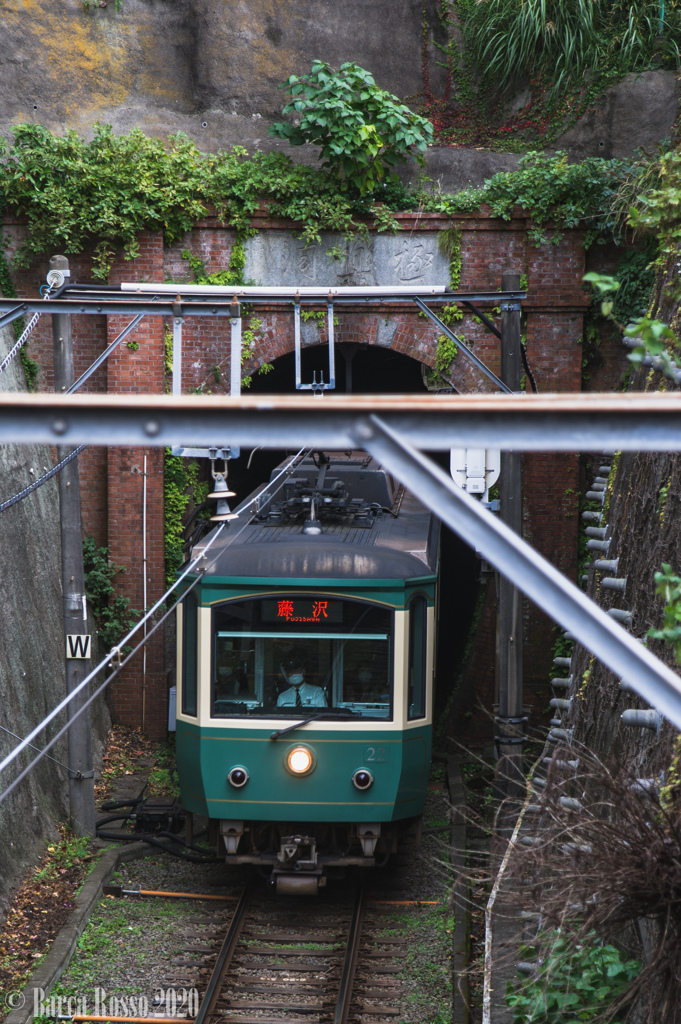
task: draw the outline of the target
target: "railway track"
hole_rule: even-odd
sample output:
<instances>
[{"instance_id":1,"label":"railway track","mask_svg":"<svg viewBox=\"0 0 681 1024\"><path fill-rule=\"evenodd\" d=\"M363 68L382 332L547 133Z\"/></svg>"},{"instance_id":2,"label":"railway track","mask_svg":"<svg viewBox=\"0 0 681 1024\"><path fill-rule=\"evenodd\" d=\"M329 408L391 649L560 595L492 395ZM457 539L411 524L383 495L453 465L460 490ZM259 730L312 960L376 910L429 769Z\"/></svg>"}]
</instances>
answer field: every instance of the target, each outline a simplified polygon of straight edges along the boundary
<instances>
[{"instance_id":1,"label":"railway track","mask_svg":"<svg viewBox=\"0 0 681 1024\"><path fill-rule=\"evenodd\" d=\"M382 936L389 907L368 899L362 884L350 892L324 891L313 901L305 897L276 900L253 879L243 888L219 948L195 945L196 951L204 954L200 962L194 962L196 982L205 993L194 1024L347 1024L359 1020L383 1024L393 1021L401 1014L401 962L406 955L406 939L394 935Z\"/></svg>"}]
</instances>

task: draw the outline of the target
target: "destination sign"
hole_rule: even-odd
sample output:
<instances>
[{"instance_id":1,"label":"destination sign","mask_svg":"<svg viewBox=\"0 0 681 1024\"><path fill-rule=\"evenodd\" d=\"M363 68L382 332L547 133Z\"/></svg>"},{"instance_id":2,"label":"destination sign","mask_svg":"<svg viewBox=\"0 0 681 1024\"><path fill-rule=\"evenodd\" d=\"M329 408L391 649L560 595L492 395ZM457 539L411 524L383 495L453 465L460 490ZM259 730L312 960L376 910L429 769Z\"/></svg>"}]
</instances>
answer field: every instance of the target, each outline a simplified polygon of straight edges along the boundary
<instances>
[{"instance_id":1,"label":"destination sign","mask_svg":"<svg viewBox=\"0 0 681 1024\"><path fill-rule=\"evenodd\" d=\"M343 609L342 602L329 600L325 598L311 598L299 599L284 598L276 600L263 600L262 605L262 622L325 624L341 624L343 620Z\"/></svg>"}]
</instances>

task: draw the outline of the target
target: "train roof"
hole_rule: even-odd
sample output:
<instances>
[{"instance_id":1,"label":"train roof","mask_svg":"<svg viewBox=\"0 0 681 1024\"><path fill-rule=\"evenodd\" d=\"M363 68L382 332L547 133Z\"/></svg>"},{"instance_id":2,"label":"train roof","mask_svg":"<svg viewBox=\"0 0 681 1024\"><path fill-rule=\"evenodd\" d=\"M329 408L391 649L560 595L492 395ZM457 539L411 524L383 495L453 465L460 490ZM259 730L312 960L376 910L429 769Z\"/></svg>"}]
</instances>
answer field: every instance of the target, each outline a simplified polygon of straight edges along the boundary
<instances>
[{"instance_id":1,"label":"train roof","mask_svg":"<svg viewBox=\"0 0 681 1024\"><path fill-rule=\"evenodd\" d=\"M303 520L283 521L277 517L278 505L267 500L260 502L260 518L251 518L253 497L266 491L268 484L260 488L241 505L249 519L233 521L212 546L206 577L237 578L335 580L409 580L435 575L437 568L439 524L432 512L396 482L367 454L354 452L328 458L326 481L339 481L351 505L358 509L357 516L321 518L321 533L316 535L303 533ZM285 485L285 494L314 485L319 466L309 459L297 466ZM372 503L362 506L359 495L368 495ZM367 507L373 509L368 517L361 512ZM281 502L286 510L291 503Z\"/></svg>"}]
</instances>

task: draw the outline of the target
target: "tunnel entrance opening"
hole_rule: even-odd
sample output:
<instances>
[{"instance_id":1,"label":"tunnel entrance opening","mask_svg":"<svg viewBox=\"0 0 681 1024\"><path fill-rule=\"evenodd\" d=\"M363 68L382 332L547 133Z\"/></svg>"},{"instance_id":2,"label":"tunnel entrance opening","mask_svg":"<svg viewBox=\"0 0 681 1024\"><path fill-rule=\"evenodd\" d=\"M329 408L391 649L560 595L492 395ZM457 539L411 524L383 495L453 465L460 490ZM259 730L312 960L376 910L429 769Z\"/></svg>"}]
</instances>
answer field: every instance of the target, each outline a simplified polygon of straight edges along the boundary
<instances>
[{"instance_id":1,"label":"tunnel entrance opening","mask_svg":"<svg viewBox=\"0 0 681 1024\"><path fill-rule=\"evenodd\" d=\"M441 534L438 643L436 655L436 682L434 716L436 743L438 736L438 719L442 719L448 707L453 690L460 677L469 648L468 640L473 621L480 576L480 563L474 551L444 525ZM396 394L427 393L419 361L390 349L358 344L336 346L336 394ZM229 473L230 486L236 491L238 501L243 500L257 486L268 478L272 470L292 451L269 450L242 451L241 457L230 462ZM294 353L290 352L277 359L268 374L254 374L248 394L293 394L295 389ZM324 379L328 381L328 345L302 348L302 380L310 383L314 371L324 370ZM427 452L447 472L449 467L449 453ZM309 393L310 402L325 401Z\"/></svg>"}]
</instances>

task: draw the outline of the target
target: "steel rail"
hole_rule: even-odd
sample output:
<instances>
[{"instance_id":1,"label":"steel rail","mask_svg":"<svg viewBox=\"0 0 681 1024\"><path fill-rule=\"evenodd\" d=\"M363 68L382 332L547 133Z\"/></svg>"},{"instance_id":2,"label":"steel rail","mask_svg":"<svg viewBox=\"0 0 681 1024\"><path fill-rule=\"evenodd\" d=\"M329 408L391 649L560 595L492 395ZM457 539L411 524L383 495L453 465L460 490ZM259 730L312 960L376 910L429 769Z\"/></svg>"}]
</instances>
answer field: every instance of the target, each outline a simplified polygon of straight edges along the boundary
<instances>
[{"instance_id":1,"label":"steel rail","mask_svg":"<svg viewBox=\"0 0 681 1024\"><path fill-rule=\"evenodd\" d=\"M197 1015L194 1019L194 1024L203 1024L206 1018L212 1016L220 993L223 980L232 958L244 924L244 918L252 896L254 884L252 877L247 883L236 907L227 932L215 964Z\"/></svg>"},{"instance_id":2,"label":"steel rail","mask_svg":"<svg viewBox=\"0 0 681 1024\"><path fill-rule=\"evenodd\" d=\"M333 1024L346 1024L348 1018L352 995L364 914L364 883L362 880L357 891L353 911L343 965L341 971L338 994L334 1013Z\"/></svg>"},{"instance_id":3,"label":"steel rail","mask_svg":"<svg viewBox=\"0 0 681 1024\"><path fill-rule=\"evenodd\" d=\"M681 730L681 678L630 634L509 527L492 515L425 456L411 447L398 433L372 414L356 427L356 442L369 452L459 536L506 576L548 615L567 629L617 675L625 679L640 696Z\"/></svg>"},{"instance_id":4,"label":"steel rail","mask_svg":"<svg viewBox=\"0 0 681 1024\"><path fill-rule=\"evenodd\" d=\"M210 448L217 437L229 437L232 445L286 448L311 447L343 451L356 445L356 420L375 412L409 444L421 450L445 450L462 447L525 451L590 451L594 450L681 451L681 393L662 393L525 395L425 396L373 395L325 396L322 400L300 395L245 396L75 395L0 393L0 443L87 444L132 447L186 445Z\"/></svg>"}]
</instances>

